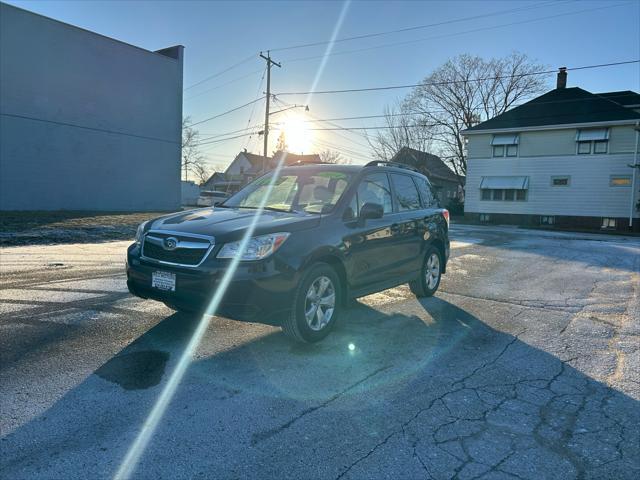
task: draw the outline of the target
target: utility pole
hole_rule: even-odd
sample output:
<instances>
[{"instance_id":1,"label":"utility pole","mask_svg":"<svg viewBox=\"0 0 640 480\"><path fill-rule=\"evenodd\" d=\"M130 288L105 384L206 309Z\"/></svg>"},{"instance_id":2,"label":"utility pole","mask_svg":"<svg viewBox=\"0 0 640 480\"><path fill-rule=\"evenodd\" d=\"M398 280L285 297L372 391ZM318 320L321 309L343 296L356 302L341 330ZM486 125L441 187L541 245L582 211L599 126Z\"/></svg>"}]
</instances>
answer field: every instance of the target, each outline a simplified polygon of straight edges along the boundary
<instances>
[{"instance_id":1,"label":"utility pole","mask_svg":"<svg viewBox=\"0 0 640 480\"><path fill-rule=\"evenodd\" d=\"M282 68L280 64L273 61L270 56L270 52L267 50L267 57L260 51L260 57L264 59L267 63L267 72L266 76L267 80L266 97L265 119L264 134L264 150L263 171L266 171L267 166L266 163L266 158L268 155L268 145L269 123L269 111L271 95L270 86L270 78L271 66L275 65L280 68Z\"/></svg>"}]
</instances>

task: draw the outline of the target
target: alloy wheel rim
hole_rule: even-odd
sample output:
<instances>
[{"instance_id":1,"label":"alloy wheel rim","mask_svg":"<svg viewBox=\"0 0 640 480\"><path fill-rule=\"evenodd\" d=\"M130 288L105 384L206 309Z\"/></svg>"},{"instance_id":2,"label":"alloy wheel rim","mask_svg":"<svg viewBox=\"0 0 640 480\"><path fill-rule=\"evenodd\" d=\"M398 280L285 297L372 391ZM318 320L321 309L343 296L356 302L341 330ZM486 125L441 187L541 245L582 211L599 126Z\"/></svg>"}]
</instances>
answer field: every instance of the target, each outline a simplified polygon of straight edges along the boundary
<instances>
[{"instance_id":1,"label":"alloy wheel rim","mask_svg":"<svg viewBox=\"0 0 640 480\"><path fill-rule=\"evenodd\" d=\"M313 331L321 331L331 321L335 308L335 288L331 279L325 276L320 276L313 281L308 290L305 301L305 307L304 311L307 324Z\"/></svg>"},{"instance_id":2,"label":"alloy wheel rim","mask_svg":"<svg viewBox=\"0 0 640 480\"><path fill-rule=\"evenodd\" d=\"M425 271L427 287L431 290L435 288L438 282L440 275L440 262L439 257L436 253L432 253L427 260Z\"/></svg>"}]
</instances>

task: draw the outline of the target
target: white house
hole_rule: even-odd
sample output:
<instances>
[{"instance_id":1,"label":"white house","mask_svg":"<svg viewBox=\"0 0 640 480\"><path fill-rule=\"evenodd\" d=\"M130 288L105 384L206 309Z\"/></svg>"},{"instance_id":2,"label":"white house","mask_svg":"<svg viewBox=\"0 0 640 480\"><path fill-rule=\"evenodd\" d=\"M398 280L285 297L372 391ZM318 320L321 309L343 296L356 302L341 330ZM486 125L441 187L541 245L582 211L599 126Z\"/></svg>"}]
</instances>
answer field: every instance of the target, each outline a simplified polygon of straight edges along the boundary
<instances>
[{"instance_id":1,"label":"white house","mask_svg":"<svg viewBox=\"0 0 640 480\"><path fill-rule=\"evenodd\" d=\"M182 102L183 46L176 46L156 51L147 50L0 2L0 210L103 210L116 211L177 209L180 205L180 161Z\"/></svg>"},{"instance_id":2,"label":"white house","mask_svg":"<svg viewBox=\"0 0 640 480\"><path fill-rule=\"evenodd\" d=\"M465 198L465 216L471 220L496 223L539 224L593 228L629 229L632 220L634 230L640 227L639 194L640 172L633 166L640 164L638 157L638 143L640 115L640 94L630 91L594 94L577 87L566 88L566 70L561 68L556 89L464 131L467 141L467 172Z\"/></svg>"}]
</instances>

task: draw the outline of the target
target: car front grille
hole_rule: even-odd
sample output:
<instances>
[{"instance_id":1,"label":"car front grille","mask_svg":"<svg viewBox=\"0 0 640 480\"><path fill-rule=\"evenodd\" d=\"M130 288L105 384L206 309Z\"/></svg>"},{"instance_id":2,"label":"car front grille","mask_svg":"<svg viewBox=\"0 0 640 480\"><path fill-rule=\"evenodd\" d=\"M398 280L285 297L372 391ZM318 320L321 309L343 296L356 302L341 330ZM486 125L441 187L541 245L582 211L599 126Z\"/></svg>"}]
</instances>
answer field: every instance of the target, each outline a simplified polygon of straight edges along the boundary
<instances>
[{"instance_id":1,"label":"car front grille","mask_svg":"<svg viewBox=\"0 0 640 480\"><path fill-rule=\"evenodd\" d=\"M203 236L194 237L183 234L173 234L169 232L159 232L151 231L145 235L142 251L142 257L146 259L173 264L187 266L197 266L202 262L210 251L213 245L213 238L207 238ZM176 246L173 250L167 249L164 245L166 239L172 239L176 242Z\"/></svg>"}]
</instances>

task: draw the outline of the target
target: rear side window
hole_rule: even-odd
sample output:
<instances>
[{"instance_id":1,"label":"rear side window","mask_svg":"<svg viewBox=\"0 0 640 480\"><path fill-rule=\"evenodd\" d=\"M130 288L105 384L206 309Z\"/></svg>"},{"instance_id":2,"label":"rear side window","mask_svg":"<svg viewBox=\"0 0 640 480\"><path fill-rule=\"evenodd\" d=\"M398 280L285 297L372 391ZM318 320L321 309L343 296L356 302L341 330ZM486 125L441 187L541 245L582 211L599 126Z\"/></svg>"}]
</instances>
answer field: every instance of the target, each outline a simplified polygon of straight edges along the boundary
<instances>
[{"instance_id":1,"label":"rear side window","mask_svg":"<svg viewBox=\"0 0 640 480\"><path fill-rule=\"evenodd\" d=\"M417 189L411 177L411 176L399 174L391 174L391 178L393 183L394 189L398 203L398 209L400 212L404 211L417 210L421 208L420 199Z\"/></svg>"},{"instance_id":2,"label":"rear side window","mask_svg":"<svg viewBox=\"0 0 640 480\"><path fill-rule=\"evenodd\" d=\"M418 188L423 204L425 208L437 207L437 201L435 197L432 192L431 188L427 181L423 178L417 177L413 177L414 180Z\"/></svg>"},{"instance_id":3,"label":"rear side window","mask_svg":"<svg viewBox=\"0 0 640 480\"><path fill-rule=\"evenodd\" d=\"M382 205L384 213L391 213L393 209L391 192L388 178L385 173L378 173L374 174L371 174L362 179L357 191L358 205L358 212L365 203L374 203Z\"/></svg>"}]
</instances>

